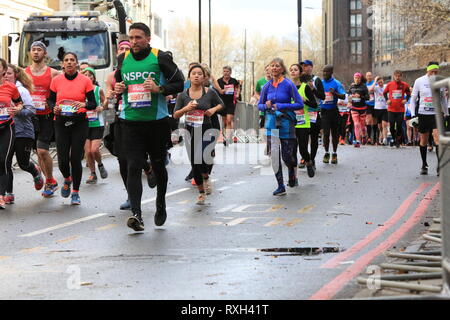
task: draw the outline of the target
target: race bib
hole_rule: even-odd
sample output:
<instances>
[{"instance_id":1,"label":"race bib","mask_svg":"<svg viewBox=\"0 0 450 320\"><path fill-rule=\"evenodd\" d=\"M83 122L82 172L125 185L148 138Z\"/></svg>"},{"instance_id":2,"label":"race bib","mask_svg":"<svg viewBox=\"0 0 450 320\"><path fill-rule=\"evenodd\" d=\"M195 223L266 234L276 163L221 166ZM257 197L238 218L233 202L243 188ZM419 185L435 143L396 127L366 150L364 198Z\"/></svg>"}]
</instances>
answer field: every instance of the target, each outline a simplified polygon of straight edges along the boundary
<instances>
[{"instance_id":1,"label":"race bib","mask_svg":"<svg viewBox=\"0 0 450 320\"><path fill-rule=\"evenodd\" d=\"M318 112L316 111L310 111L309 113L310 121L311 123L315 123L317 122Z\"/></svg>"},{"instance_id":2,"label":"race bib","mask_svg":"<svg viewBox=\"0 0 450 320\"><path fill-rule=\"evenodd\" d=\"M393 90L392 94L392 98L395 100L403 99L403 95L402 90Z\"/></svg>"},{"instance_id":3,"label":"race bib","mask_svg":"<svg viewBox=\"0 0 450 320\"><path fill-rule=\"evenodd\" d=\"M89 122L97 121L99 119L98 117L98 113L94 111L87 111L87 117Z\"/></svg>"},{"instance_id":4,"label":"race bib","mask_svg":"<svg viewBox=\"0 0 450 320\"><path fill-rule=\"evenodd\" d=\"M63 101L59 103L59 105L61 109L61 115L66 116L73 116L77 113L77 109L73 106L69 104L71 102L69 101Z\"/></svg>"},{"instance_id":5,"label":"race bib","mask_svg":"<svg viewBox=\"0 0 450 320\"><path fill-rule=\"evenodd\" d=\"M338 104L338 108L340 113L344 113L348 112L348 105L346 104Z\"/></svg>"},{"instance_id":6,"label":"race bib","mask_svg":"<svg viewBox=\"0 0 450 320\"><path fill-rule=\"evenodd\" d=\"M334 97L332 93L330 92L325 92L325 103L333 103L334 101Z\"/></svg>"},{"instance_id":7,"label":"race bib","mask_svg":"<svg viewBox=\"0 0 450 320\"><path fill-rule=\"evenodd\" d=\"M130 107L133 108L150 108L151 106L151 95L150 91L144 89L144 85L142 84L134 84L128 86L128 102Z\"/></svg>"},{"instance_id":8,"label":"race bib","mask_svg":"<svg viewBox=\"0 0 450 320\"><path fill-rule=\"evenodd\" d=\"M375 99L375 97L373 93L371 93L370 96L370 100L368 101L374 101Z\"/></svg>"},{"instance_id":9,"label":"race bib","mask_svg":"<svg viewBox=\"0 0 450 320\"><path fill-rule=\"evenodd\" d=\"M424 100L424 110L430 112L434 112L435 109L434 106L432 97L425 97Z\"/></svg>"},{"instance_id":10,"label":"race bib","mask_svg":"<svg viewBox=\"0 0 450 320\"><path fill-rule=\"evenodd\" d=\"M0 103L0 121L5 121L9 119L10 117L9 113L8 113L10 105L4 103Z\"/></svg>"},{"instance_id":11,"label":"race bib","mask_svg":"<svg viewBox=\"0 0 450 320\"><path fill-rule=\"evenodd\" d=\"M199 127L203 125L204 119L204 115L205 111L201 110L195 110L188 112L186 115L186 120L185 120L188 125L195 127Z\"/></svg>"},{"instance_id":12,"label":"race bib","mask_svg":"<svg viewBox=\"0 0 450 320\"><path fill-rule=\"evenodd\" d=\"M225 85L224 87L225 95L234 95L235 89L234 85L230 84L231 85Z\"/></svg>"},{"instance_id":13,"label":"race bib","mask_svg":"<svg viewBox=\"0 0 450 320\"><path fill-rule=\"evenodd\" d=\"M357 98L353 97L352 100L353 103L360 103L361 102L361 98Z\"/></svg>"},{"instance_id":14,"label":"race bib","mask_svg":"<svg viewBox=\"0 0 450 320\"><path fill-rule=\"evenodd\" d=\"M306 123L304 110L295 110L296 118L296 125L304 125Z\"/></svg>"},{"instance_id":15,"label":"race bib","mask_svg":"<svg viewBox=\"0 0 450 320\"><path fill-rule=\"evenodd\" d=\"M118 110L120 113L123 109L123 100L120 100L118 104Z\"/></svg>"},{"instance_id":16,"label":"race bib","mask_svg":"<svg viewBox=\"0 0 450 320\"><path fill-rule=\"evenodd\" d=\"M44 95L31 95L31 97L32 99L36 110L43 111L46 109L46 96Z\"/></svg>"}]
</instances>

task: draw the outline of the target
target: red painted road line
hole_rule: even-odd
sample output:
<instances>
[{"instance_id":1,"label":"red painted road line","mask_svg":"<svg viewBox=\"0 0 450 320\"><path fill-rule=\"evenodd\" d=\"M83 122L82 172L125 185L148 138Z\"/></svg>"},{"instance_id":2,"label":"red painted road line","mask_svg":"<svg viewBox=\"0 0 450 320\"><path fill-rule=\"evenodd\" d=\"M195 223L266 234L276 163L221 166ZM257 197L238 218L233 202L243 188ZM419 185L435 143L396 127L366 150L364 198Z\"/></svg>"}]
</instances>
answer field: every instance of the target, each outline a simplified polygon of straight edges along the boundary
<instances>
[{"instance_id":1,"label":"red painted road line","mask_svg":"<svg viewBox=\"0 0 450 320\"><path fill-rule=\"evenodd\" d=\"M427 194L421 202L411 217L397 230L386 240L377 247L360 258L352 265L310 297L309 300L327 300L331 299L352 279L359 275L364 268L376 257L390 248L396 243L415 225L426 212L427 209L431 203L440 187L440 183L437 183Z\"/></svg>"},{"instance_id":2,"label":"red painted road line","mask_svg":"<svg viewBox=\"0 0 450 320\"><path fill-rule=\"evenodd\" d=\"M351 256L355 254L375 240L379 237L386 231L394 225L405 215L407 211L418 195L422 193L430 184L424 183L419 186L419 188L410 195L395 212L393 216L380 227L375 230L371 233L365 238L353 246L349 249L339 254L328 261L319 268L333 268L338 267L339 263L347 259Z\"/></svg>"}]
</instances>

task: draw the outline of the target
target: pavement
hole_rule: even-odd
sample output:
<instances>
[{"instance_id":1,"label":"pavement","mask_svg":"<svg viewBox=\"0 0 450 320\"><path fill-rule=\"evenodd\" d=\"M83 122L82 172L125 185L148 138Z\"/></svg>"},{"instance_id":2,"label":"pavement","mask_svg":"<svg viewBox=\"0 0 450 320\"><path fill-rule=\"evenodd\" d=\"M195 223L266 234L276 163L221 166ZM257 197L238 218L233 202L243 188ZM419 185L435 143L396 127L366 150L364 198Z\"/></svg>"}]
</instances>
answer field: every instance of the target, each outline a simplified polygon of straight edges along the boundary
<instances>
[{"instance_id":1,"label":"pavement","mask_svg":"<svg viewBox=\"0 0 450 320\"><path fill-rule=\"evenodd\" d=\"M0 283L0 299L59 299L242 300L350 299L365 289L356 283L356 278L370 267L386 260L382 253L391 248L405 248L416 240L422 231L424 223L439 215L438 179L435 174L436 155L429 153L430 176L419 176L420 157L418 148L409 147L395 148L367 146L357 149L350 146L339 146L339 165L322 164L323 149L318 150L316 176L310 179L304 170L299 170L299 188L287 188L288 194L283 197L271 196L277 185L267 159L263 154L264 145L238 143L225 148L219 144L212 178L214 191L204 207L196 205L197 190L184 180L190 169L184 149L180 145L172 149L172 163L168 166L169 182L167 202L168 220L162 228L154 227L155 192L144 185L143 204L145 231L137 234L125 226L131 212L118 210L126 195L115 158L106 156L104 163L110 176L94 185L85 185L88 173L86 168L80 192L82 206L74 207L57 192L52 199L44 199L34 190L31 178L25 173L15 169L15 189L16 203L0 213ZM55 165L55 177L62 186L62 177Z\"/></svg>"}]
</instances>

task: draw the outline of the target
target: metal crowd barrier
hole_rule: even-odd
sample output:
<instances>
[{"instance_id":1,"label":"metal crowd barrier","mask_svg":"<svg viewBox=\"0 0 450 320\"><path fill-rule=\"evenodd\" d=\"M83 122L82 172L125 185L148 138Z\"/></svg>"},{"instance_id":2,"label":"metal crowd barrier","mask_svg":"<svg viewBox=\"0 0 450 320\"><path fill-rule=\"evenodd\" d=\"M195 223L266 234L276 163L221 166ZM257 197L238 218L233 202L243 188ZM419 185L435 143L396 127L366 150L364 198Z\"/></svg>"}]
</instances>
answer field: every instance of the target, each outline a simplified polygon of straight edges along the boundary
<instances>
[{"instance_id":1,"label":"metal crowd barrier","mask_svg":"<svg viewBox=\"0 0 450 320\"><path fill-rule=\"evenodd\" d=\"M436 111L436 120L439 133L439 157L440 161L441 205L442 244L442 256L443 282L443 288L442 295L450 298L450 149L450 132L446 132L446 131L441 111L442 95L440 94L441 88L447 88L450 92L450 78L437 77L431 80L431 84L433 95L434 106Z\"/></svg>"},{"instance_id":2,"label":"metal crowd barrier","mask_svg":"<svg viewBox=\"0 0 450 320\"><path fill-rule=\"evenodd\" d=\"M258 143L263 139L259 135L259 111L256 105L247 104L243 102L238 102L236 106L234 122L235 135L240 142L245 143Z\"/></svg>"}]
</instances>

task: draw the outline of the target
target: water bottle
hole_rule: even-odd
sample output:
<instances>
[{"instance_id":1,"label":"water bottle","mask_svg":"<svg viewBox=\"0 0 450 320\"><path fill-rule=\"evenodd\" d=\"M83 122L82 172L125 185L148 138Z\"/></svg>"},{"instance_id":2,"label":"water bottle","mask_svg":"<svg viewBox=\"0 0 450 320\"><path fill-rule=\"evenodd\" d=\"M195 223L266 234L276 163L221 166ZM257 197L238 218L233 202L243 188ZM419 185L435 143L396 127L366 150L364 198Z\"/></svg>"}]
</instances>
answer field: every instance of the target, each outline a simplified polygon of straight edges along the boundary
<instances>
[{"instance_id":1,"label":"water bottle","mask_svg":"<svg viewBox=\"0 0 450 320\"><path fill-rule=\"evenodd\" d=\"M114 98L108 98L108 108L110 109L114 109L115 107L115 105L117 101L116 97L112 97Z\"/></svg>"}]
</instances>

